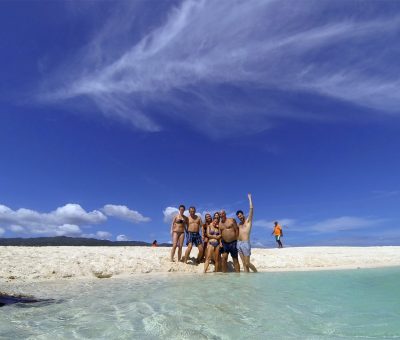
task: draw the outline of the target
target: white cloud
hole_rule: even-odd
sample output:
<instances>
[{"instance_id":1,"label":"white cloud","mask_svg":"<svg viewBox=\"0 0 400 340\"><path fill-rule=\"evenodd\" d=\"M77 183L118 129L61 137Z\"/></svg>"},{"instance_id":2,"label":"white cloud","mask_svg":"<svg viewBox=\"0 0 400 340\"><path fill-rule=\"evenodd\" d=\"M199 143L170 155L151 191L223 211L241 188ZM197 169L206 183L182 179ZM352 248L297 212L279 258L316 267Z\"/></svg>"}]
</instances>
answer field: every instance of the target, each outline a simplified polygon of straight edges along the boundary
<instances>
[{"instance_id":1,"label":"white cloud","mask_svg":"<svg viewBox=\"0 0 400 340\"><path fill-rule=\"evenodd\" d=\"M22 227L18 225L11 225L7 228L11 231L15 233L24 233L26 232L25 228Z\"/></svg>"},{"instance_id":2,"label":"white cloud","mask_svg":"<svg viewBox=\"0 0 400 340\"><path fill-rule=\"evenodd\" d=\"M144 216L138 212L133 210L130 210L127 206L123 205L116 205L108 204L103 207L102 211L108 216L110 216L122 219L134 223L147 222L151 220L150 218Z\"/></svg>"},{"instance_id":3,"label":"white cloud","mask_svg":"<svg viewBox=\"0 0 400 340\"><path fill-rule=\"evenodd\" d=\"M129 241L129 239L126 235L122 234L120 235L119 235L116 237L116 241Z\"/></svg>"},{"instance_id":4,"label":"white cloud","mask_svg":"<svg viewBox=\"0 0 400 340\"><path fill-rule=\"evenodd\" d=\"M57 226L54 231L57 236L80 236L82 232L79 226L70 224L63 224L65 225Z\"/></svg>"},{"instance_id":5,"label":"white cloud","mask_svg":"<svg viewBox=\"0 0 400 340\"><path fill-rule=\"evenodd\" d=\"M97 238L105 240L110 240L112 238L112 234L108 232L104 231L97 231L96 235L97 237Z\"/></svg>"},{"instance_id":6,"label":"white cloud","mask_svg":"<svg viewBox=\"0 0 400 340\"><path fill-rule=\"evenodd\" d=\"M78 204L67 204L49 213L42 213L29 209L21 208L17 210L13 210L6 206L0 204L0 223L10 230L17 233L23 233L53 236L67 235L70 236L79 236L81 232L80 226L88 226L94 224L104 223L108 219L102 212L95 210L87 212Z\"/></svg>"},{"instance_id":7,"label":"white cloud","mask_svg":"<svg viewBox=\"0 0 400 340\"><path fill-rule=\"evenodd\" d=\"M0 236L2 236L5 232L6 231L2 228L0 228Z\"/></svg>"},{"instance_id":8,"label":"white cloud","mask_svg":"<svg viewBox=\"0 0 400 340\"><path fill-rule=\"evenodd\" d=\"M173 218L179 213L179 210L177 208L173 207L166 207L163 211L164 218L164 222L167 223L171 223Z\"/></svg>"},{"instance_id":9,"label":"white cloud","mask_svg":"<svg viewBox=\"0 0 400 340\"><path fill-rule=\"evenodd\" d=\"M112 238L112 234L106 231L98 231L95 233L88 233L82 234L79 236L86 238L92 238L96 239L109 240Z\"/></svg>"},{"instance_id":10,"label":"white cloud","mask_svg":"<svg viewBox=\"0 0 400 340\"><path fill-rule=\"evenodd\" d=\"M395 43L394 32L399 26L400 17L391 14L371 20L352 10L356 5L351 2L341 4L349 8L342 17L331 2L289 2L256 0L252 1L208 0L199 1L185 0L180 6L172 7L165 21L143 35L142 39L121 47L117 57L109 42L117 38L116 32L128 29L132 20L130 15L111 16L86 50L80 52L76 60L67 61L61 72L48 82L52 86L40 94L41 98L54 102L83 97L90 98L104 115L128 121L137 128L148 131L157 131L162 128L147 106L153 104L165 108L156 112L198 127L198 119L202 121L201 130L215 136L214 122L225 119L226 131L233 133L239 128L254 131L270 128L272 119L281 118L315 118L316 114L294 112L293 108L269 95L269 90L320 94L386 112L397 112L400 104L400 83L393 71L397 51L389 46ZM226 96L222 90L214 91L221 86L231 86L235 95ZM350 18L346 12L355 13ZM385 47L386 55L380 51ZM326 13L338 13L330 16Z\"/></svg>"}]
</instances>

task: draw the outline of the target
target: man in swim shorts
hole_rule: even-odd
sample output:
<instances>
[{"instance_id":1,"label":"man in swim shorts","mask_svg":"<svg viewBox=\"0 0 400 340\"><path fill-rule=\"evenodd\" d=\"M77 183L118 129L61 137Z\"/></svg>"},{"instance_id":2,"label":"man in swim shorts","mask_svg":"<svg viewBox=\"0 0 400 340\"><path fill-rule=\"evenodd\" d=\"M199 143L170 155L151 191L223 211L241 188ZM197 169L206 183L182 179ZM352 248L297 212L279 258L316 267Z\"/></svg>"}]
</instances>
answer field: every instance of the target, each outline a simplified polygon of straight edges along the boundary
<instances>
[{"instance_id":1,"label":"man in swim shorts","mask_svg":"<svg viewBox=\"0 0 400 340\"><path fill-rule=\"evenodd\" d=\"M274 223L274 227L273 231L271 235L274 235L277 243L278 244L278 248L283 248L283 246L281 240L282 235L283 237L282 228L277 221L275 222Z\"/></svg>"},{"instance_id":2,"label":"man in swim shorts","mask_svg":"<svg viewBox=\"0 0 400 340\"><path fill-rule=\"evenodd\" d=\"M203 242L202 238L200 234L200 228L202 228L202 221L200 217L196 215L196 210L193 206L189 208L188 226L187 235L187 239L186 243L187 247L183 261L186 263L189 258L193 245L195 245L198 249L198 255L196 260L196 264L199 264L203 255Z\"/></svg>"},{"instance_id":3,"label":"man in swim shorts","mask_svg":"<svg viewBox=\"0 0 400 340\"><path fill-rule=\"evenodd\" d=\"M237 241L239 230L235 219L226 217L226 213L223 209L220 213L221 217L221 221L220 222L219 227L222 237L221 241L222 245L221 251L222 255L222 271L227 273L227 262L229 254L230 254L233 260L234 266L236 272L240 272L240 267L238 259Z\"/></svg>"},{"instance_id":4,"label":"man in swim shorts","mask_svg":"<svg viewBox=\"0 0 400 340\"><path fill-rule=\"evenodd\" d=\"M254 272L258 272L254 265L250 261L251 252L250 235L252 226L253 212L253 204L251 195L249 192L248 196L250 209L247 220L242 210L237 210L236 214L240 221L239 226L239 232L237 244L237 248L242 261L245 272L249 272L249 268Z\"/></svg>"}]
</instances>

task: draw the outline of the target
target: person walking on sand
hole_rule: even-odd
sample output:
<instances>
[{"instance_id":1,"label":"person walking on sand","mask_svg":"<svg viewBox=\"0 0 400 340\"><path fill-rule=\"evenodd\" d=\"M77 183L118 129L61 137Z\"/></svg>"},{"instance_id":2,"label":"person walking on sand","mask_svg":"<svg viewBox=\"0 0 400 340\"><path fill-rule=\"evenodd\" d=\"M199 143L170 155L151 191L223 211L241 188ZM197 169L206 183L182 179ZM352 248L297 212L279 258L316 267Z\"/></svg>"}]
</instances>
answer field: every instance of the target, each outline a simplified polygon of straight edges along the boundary
<instances>
[{"instance_id":1,"label":"person walking on sand","mask_svg":"<svg viewBox=\"0 0 400 340\"><path fill-rule=\"evenodd\" d=\"M276 220L274 223L274 227L272 232L271 235L274 235L277 243L278 244L278 248L283 248L282 241L281 243L281 238L283 235L282 228Z\"/></svg>"},{"instance_id":2,"label":"person walking on sand","mask_svg":"<svg viewBox=\"0 0 400 340\"><path fill-rule=\"evenodd\" d=\"M220 215L221 218L220 222L219 227L222 237L221 241L222 245L222 250L221 248L222 256L222 271L227 273L227 262L229 254L230 254L233 260L235 272L240 272L240 265L238 259L237 240L239 232L239 229L236 222L234 218L227 218L225 210L221 210Z\"/></svg>"},{"instance_id":3,"label":"person walking on sand","mask_svg":"<svg viewBox=\"0 0 400 340\"><path fill-rule=\"evenodd\" d=\"M214 272L219 272L219 254L221 234L218 227L219 217L215 217L210 225L207 226L207 233L208 243L206 258L204 265L204 273L206 273L210 262L211 258L214 258L214 263L215 267Z\"/></svg>"},{"instance_id":4,"label":"person walking on sand","mask_svg":"<svg viewBox=\"0 0 400 340\"><path fill-rule=\"evenodd\" d=\"M186 231L188 227L188 218L184 215L185 207L184 205L179 205L179 213L173 219L171 225L171 231L172 241L173 245L171 251L171 262L174 262L174 258L176 249L178 246L178 261L181 261L183 243L184 241L185 230Z\"/></svg>"},{"instance_id":5,"label":"person walking on sand","mask_svg":"<svg viewBox=\"0 0 400 340\"><path fill-rule=\"evenodd\" d=\"M186 243L187 247L183 261L185 264L189 258L193 245L195 245L198 249L198 255L196 260L196 264L199 264L201 259L203 255L203 249L202 238L200 234L200 229L202 226L202 221L200 217L196 215L196 210L193 206L189 208L188 226L187 235L187 239Z\"/></svg>"},{"instance_id":6,"label":"person walking on sand","mask_svg":"<svg viewBox=\"0 0 400 340\"><path fill-rule=\"evenodd\" d=\"M249 192L248 197L250 209L247 220L243 212L244 211L239 210L235 213L240 221L239 226L239 232L237 244L237 247L245 272L249 272L250 268L253 272L257 272L256 268L250 261L251 252L250 235L252 226L253 214L253 206L252 197Z\"/></svg>"}]
</instances>

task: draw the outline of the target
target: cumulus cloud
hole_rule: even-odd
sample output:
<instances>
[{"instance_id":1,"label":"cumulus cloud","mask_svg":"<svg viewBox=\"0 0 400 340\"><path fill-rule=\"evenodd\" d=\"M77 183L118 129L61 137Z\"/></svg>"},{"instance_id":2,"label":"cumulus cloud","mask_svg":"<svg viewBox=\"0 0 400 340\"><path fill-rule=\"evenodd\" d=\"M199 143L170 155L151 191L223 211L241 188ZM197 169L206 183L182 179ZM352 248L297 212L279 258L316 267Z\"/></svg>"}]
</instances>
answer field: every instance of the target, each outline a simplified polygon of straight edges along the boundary
<instances>
[{"instance_id":1,"label":"cumulus cloud","mask_svg":"<svg viewBox=\"0 0 400 340\"><path fill-rule=\"evenodd\" d=\"M395 48L400 25L400 17L389 12L372 17L355 2L341 2L340 6L333 2L310 1L306 2L253 0L254 1L208 0L199 1L187 0L176 6L172 5L166 18L153 22L143 31L140 39L121 40L117 56L110 43L131 29L134 21L129 13L111 15L88 48L80 51L76 59L65 61L60 73L55 72L52 79L45 79L51 85L43 86L39 98L54 103L89 98L104 115L128 121L137 128L147 131L157 131L163 128L153 112L197 126L201 117L201 130L215 136L214 122L224 119L228 133L233 133L239 128L252 132L269 128L275 119L323 119L327 112L298 111L294 102L289 101L291 93L313 94L374 109L378 112L399 113L400 82L397 78L399 50ZM153 6L140 9L144 12L153 10Z\"/></svg>"},{"instance_id":2,"label":"cumulus cloud","mask_svg":"<svg viewBox=\"0 0 400 340\"><path fill-rule=\"evenodd\" d=\"M143 215L136 211L129 209L127 206L123 205L116 205L108 204L103 207L102 211L108 216L114 217L129 221L129 222L136 223L147 222L151 220L149 217L144 217Z\"/></svg>"},{"instance_id":3,"label":"cumulus cloud","mask_svg":"<svg viewBox=\"0 0 400 340\"><path fill-rule=\"evenodd\" d=\"M22 208L15 210L0 204L0 223L15 233L28 233L41 235L56 236L66 235L71 236L79 236L82 232L79 226L87 226L95 224L99 224L104 222L108 219L102 212L95 210L88 212L83 209L79 204L67 204L48 213L43 213L28 209Z\"/></svg>"},{"instance_id":4,"label":"cumulus cloud","mask_svg":"<svg viewBox=\"0 0 400 340\"><path fill-rule=\"evenodd\" d=\"M112 234L106 231L98 231L95 233L87 233L80 235L81 237L88 238L92 238L105 240L109 240L112 238Z\"/></svg>"},{"instance_id":5,"label":"cumulus cloud","mask_svg":"<svg viewBox=\"0 0 400 340\"><path fill-rule=\"evenodd\" d=\"M166 207L163 211L164 218L164 222L167 223L171 223L173 218L179 213L179 210L175 207Z\"/></svg>"},{"instance_id":6,"label":"cumulus cloud","mask_svg":"<svg viewBox=\"0 0 400 340\"><path fill-rule=\"evenodd\" d=\"M97 237L97 238L105 240L110 240L112 238L112 234L110 232L104 231L97 231L96 235Z\"/></svg>"},{"instance_id":7,"label":"cumulus cloud","mask_svg":"<svg viewBox=\"0 0 400 340\"><path fill-rule=\"evenodd\" d=\"M117 235L116 240L117 241L129 241L129 239L126 235L122 234L121 235Z\"/></svg>"},{"instance_id":8,"label":"cumulus cloud","mask_svg":"<svg viewBox=\"0 0 400 340\"><path fill-rule=\"evenodd\" d=\"M51 225L74 224L80 225L85 224L97 224L106 221L107 217L102 212L95 210L87 212L78 204L67 204L49 213L42 213L29 209L21 208L15 211L4 205L0 205L0 223L19 225L26 226L39 227L42 225Z\"/></svg>"}]
</instances>

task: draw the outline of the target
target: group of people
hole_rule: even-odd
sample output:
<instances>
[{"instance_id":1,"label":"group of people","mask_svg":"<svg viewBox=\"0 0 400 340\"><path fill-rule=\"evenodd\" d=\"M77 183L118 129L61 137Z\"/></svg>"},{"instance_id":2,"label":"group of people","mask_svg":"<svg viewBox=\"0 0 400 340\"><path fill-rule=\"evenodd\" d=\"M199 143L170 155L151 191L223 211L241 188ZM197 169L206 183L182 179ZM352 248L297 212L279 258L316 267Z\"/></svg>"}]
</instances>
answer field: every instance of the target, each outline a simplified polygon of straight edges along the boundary
<instances>
[{"instance_id":1,"label":"group of people","mask_svg":"<svg viewBox=\"0 0 400 340\"><path fill-rule=\"evenodd\" d=\"M228 256L231 255L235 271L240 272L240 266L238 258L240 256L243 266L245 272L253 271L257 272L256 268L250 261L251 252L250 235L252 226L253 214L253 205L251 193L248 197L250 210L247 219L242 209L235 212L239 221L239 225L234 218L227 218L225 210L215 213L212 217L210 213L205 214L205 223L203 223L201 218L196 214L196 210L193 206L189 208L189 216L184 215L185 209L184 205L179 206L179 213L173 218L171 226L171 233L173 246L171 252L171 260L173 263L175 255L176 249L178 247L178 260L187 263L193 246L198 247L198 255L195 261L198 264L204 261L204 272L207 272L210 262L213 261L216 271L228 272ZM182 258L182 251L185 235L187 248ZM273 233L279 233L277 226L282 230L277 221ZM279 234L279 243L280 239L281 234Z\"/></svg>"}]
</instances>

